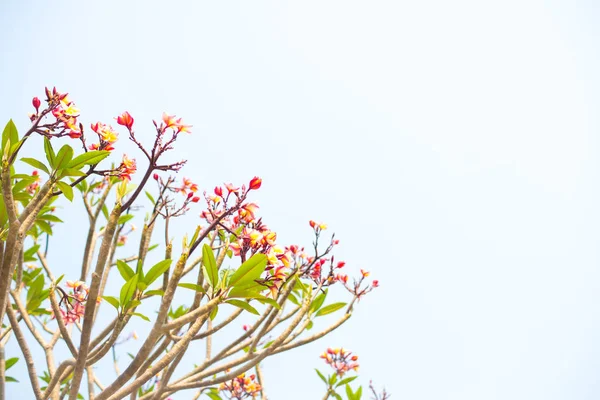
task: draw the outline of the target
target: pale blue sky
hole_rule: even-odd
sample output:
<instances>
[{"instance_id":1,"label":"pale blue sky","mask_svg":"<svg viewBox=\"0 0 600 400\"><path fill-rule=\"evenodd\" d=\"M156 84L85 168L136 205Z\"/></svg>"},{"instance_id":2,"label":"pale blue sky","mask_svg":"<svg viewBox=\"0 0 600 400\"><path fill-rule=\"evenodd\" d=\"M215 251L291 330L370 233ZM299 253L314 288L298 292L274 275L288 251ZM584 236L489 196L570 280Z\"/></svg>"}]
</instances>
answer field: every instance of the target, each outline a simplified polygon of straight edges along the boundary
<instances>
[{"instance_id":1,"label":"pale blue sky","mask_svg":"<svg viewBox=\"0 0 600 400\"><path fill-rule=\"evenodd\" d=\"M318 344L265 362L267 390L273 400L317 399L323 392L312 367L322 367L318 354L327 346L340 345L354 350L361 358L361 377L387 387L395 399L596 399L600 393L597 377L600 372L600 334L599 173L600 39L598 2L586 1L451 1L153 2L4 2L0 7L0 121L13 117L21 130L26 127L31 98L52 85L72 94L86 123L109 120L125 109L135 117L139 136L164 109L194 125L193 134L179 144L178 155L190 161L182 176L192 176L206 190L223 181L245 182L254 175L262 176L265 184L255 196L264 217L283 243L311 241L307 219L325 220L343 241L337 256L347 261L348 270L370 269L383 286L362 302L351 322ZM80 255L65 259L64 253L81 245L81 234L56 246L51 260L66 271L75 271ZM196 216L179 221L178 232L192 231ZM109 366L99 373L105 384L115 376ZM11 384L8 397L17 396L22 386Z\"/></svg>"}]
</instances>

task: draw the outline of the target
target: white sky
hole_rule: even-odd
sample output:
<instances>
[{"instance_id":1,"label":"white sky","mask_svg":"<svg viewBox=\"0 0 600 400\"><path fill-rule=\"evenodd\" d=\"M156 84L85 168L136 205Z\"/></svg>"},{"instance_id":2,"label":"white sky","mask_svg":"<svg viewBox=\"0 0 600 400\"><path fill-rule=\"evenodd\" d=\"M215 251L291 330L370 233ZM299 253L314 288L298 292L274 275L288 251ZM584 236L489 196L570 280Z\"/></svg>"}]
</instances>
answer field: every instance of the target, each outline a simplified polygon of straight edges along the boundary
<instances>
[{"instance_id":1,"label":"white sky","mask_svg":"<svg viewBox=\"0 0 600 400\"><path fill-rule=\"evenodd\" d=\"M323 391L312 368L326 369L317 356L326 346L341 345L360 355L362 382L386 386L396 399L596 399L599 393L600 346L598 223L599 79L598 2L522 1L455 1L151 2L16 2L0 4L0 120L14 119L25 130L31 97L42 95L45 84L71 93L87 123L108 120L127 109L151 137L151 122L165 109L194 125L193 135L178 145L178 157L190 159L183 176L191 176L206 190L224 181L245 182L255 174L264 177L264 187L255 195L263 216L284 243L309 244L308 218L326 221L343 242L337 257L347 260L348 270L369 269L383 286L361 303L354 318L342 329L312 347L268 360L264 366L270 398L293 400L321 398ZM62 259L60 253L78 247L80 237L72 237L63 249L55 238L55 261L75 271L80 255ZM191 232L196 216L190 215L177 229ZM28 382L22 369L22 385L9 384L9 398ZM99 372L106 383L115 376L110 370Z\"/></svg>"}]
</instances>

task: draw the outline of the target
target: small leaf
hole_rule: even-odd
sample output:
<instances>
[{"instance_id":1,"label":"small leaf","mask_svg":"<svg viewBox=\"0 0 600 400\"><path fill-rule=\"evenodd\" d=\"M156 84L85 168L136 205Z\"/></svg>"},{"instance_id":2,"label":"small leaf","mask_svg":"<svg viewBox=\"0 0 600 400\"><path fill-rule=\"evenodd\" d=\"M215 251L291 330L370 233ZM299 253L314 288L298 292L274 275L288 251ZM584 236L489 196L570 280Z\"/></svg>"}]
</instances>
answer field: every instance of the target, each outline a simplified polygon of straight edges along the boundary
<instances>
[{"instance_id":1,"label":"small leaf","mask_svg":"<svg viewBox=\"0 0 600 400\"><path fill-rule=\"evenodd\" d=\"M65 168L61 170L61 174L60 175L61 177L74 176L86 176L86 174L82 172L77 169L71 168Z\"/></svg>"},{"instance_id":2,"label":"small leaf","mask_svg":"<svg viewBox=\"0 0 600 400\"><path fill-rule=\"evenodd\" d=\"M46 215L42 215L38 216L38 219L46 221L58 223L62 223L63 221L59 218L56 216L52 214L44 214Z\"/></svg>"},{"instance_id":3,"label":"small leaf","mask_svg":"<svg viewBox=\"0 0 600 400\"><path fill-rule=\"evenodd\" d=\"M145 315L140 313L135 312L133 313L132 314L132 315L137 316L141 318L146 321L150 322L150 319L146 316Z\"/></svg>"},{"instance_id":4,"label":"small leaf","mask_svg":"<svg viewBox=\"0 0 600 400\"><path fill-rule=\"evenodd\" d=\"M134 215L132 214L124 214L119 217L117 224L120 225L124 224L134 218Z\"/></svg>"},{"instance_id":5,"label":"small leaf","mask_svg":"<svg viewBox=\"0 0 600 400\"><path fill-rule=\"evenodd\" d=\"M124 309L128 302L133 299L132 298L135 292L138 280L138 275L136 274L122 286L120 293L120 303Z\"/></svg>"},{"instance_id":6,"label":"small leaf","mask_svg":"<svg viewBox=\"0 0 600 400\"><path fill-rule=\"evenodd\" d=\"M215 306L215 307L211 312L209 316L209 317L211 321L215 319L213 318L216 318L218 311L218 306Z\"/></svg>"},{"instance_id":7,"label":"small leaf","mask_svg":"<svg viewBox=\"0 0 600 400\"><path fill-rule=\"evenodd\" d=\"M351 382L357 378L357 376L352 376L354 377L350 377L342 379L341 381L336 384L336 387L338 387L342 386Z\"/></svg>"},{"instance_id":8,"label":"small leaf","mask_svg":"<svg viewBox=\"0 0 600 400\"><path fill-rule=\"evenodd\" d=\"M316 298L315 298L310 306L310 308L309 312L312 313L316 311L321 307L324 302L327 295L327 290L324 290L323 292L316 296Z\"/></svg>"},{"instance_id":9,"label":"small leaf","mask_svg":"<svg viewBox=\"0 0 600 400\"><path fill-rule=\"evenodd\" d=\"M206 292L201 285L189 283L181 283L176 286L178 286L184 288L193 290L198 292L205 293L207 293Z\"/></svg>"},{"instance_id":10,"label":"small leaf","mask_svg":"<svg viewBox=\"0 0 600 400\"><path fill-rule=\"evenodd\" d=\"M316 372L321 379L325 384L328 384L327 380L323 374L317 369L315 369Z\"/></svg>"},{"instance_id":11,"label":"small leaf","mask_svg":"<svg viewBox=\"0 0 600 400\"><path fill-rule=\"evenodd\" d=\"M58 170L67 167L68 164L72 159L74 151L73 150L69 145L63 145L56 156L55 161L55 168Z\"/></svg>"},{"instance_id":12,"label":"small leaf","mask_svg":"<svg viewBox=\"0 0 600 400\"><path fill-rule=\"evenodd\" d=\"M144 294L149 297L157 295L160 296L164 296L164 291L162 290L148 290L150 291L146 291Z\"/></svg>"},{"instance_id":13,"label":"small leaf","mask_svg":"<svg viewBox=\"0 0 600 400\"><path fill-rule=\"evenodd\" d=\"M11 368L17 361L18 363L19 358L17 357L13 357L8 359L5 361L5 370L7 370Z\"/></svg>"},{"instance_id":14,"label":"small leaf","mask_svg":"<svg viewBox=\"0 0 600 400\"><path fill-rule=\"evenodd\" d=\"M212 400L222 400L220 396L218 394L211 392L206 392L207 396Z\"/></svg>"},{"instance_id":15,"label":"small leaf","mask_svg":"<svg viewBox=\"0 0 600 400\"><path fill-rule=\"evenodd\" d=\"M15 144L19 141L17 128L12 119L10 119L6 125L3 131L2 136L2 148L5 149L6 145L9 141L11 145Z\"/></svg>"},{"instance_id":16,"label":"small leaf","mask_svg":"<svg viewBox=\"0 0 600 400\"><path fill-rule=\"evenodd\" d=\"M102 296L102 298L108 302L110 304L117 309L118 312L119 308L120 304L118 299L114 297L110 296Z\"/></svg>"},{"instance_id":17,"label":"small leaf","mask_svg":"<svg viewBox=\"0 0 600 400\"><path fill-rule=\"evenodd\" d=\"M45 154L51 168L55 168L55 158L56 156L49 139L46 136L44 139L44 146Z\"/></svg>"},{"instance_id":18,"label":"small leaf","mask_svg":"<svg viewBox=\"0 0 600 400\"><path fill-rule=\"evenodd\" d=\"M79 169L85 165L92 165L97 164L109 155L111 152L103 150L101 151L89 151L78 156L72 159L67 165L68 169L69 168Z\"/></svg>"},{"instance_id":19,"label":"small leaf","mask_svg":"<svg viewBox=\"0 0 600 400\"><path fill-rule=\"evenodd\" d=\"M172 261L170 258L165 260L161 261L153 266L146 274L143 279L144 283L149 286L159 277L167 271L170 267Z\"/></svg>"},{"instance_id":20,"label":"small leaf","mask_svg":"<svg viewBox=\"0 0 600 400\"><path fill-rule=\"evenodd\" d=\"M10 376L8 376L5 378L6 382L19 382L18 380Z\"/></svg>"},{"instance_id":21,"label":"small leaf","mask_svg":"<svg viewBox=\"0 0 600 400\"><path fill-rule=\"evenodd\" d=\"M280 305L273 299L263 296L258 296L253 298L264 304L268 304L272 306L277 309L281 309Z\"/></svg>"},{"instance_id":22,"label":"small leaf","mask_svg":"<svg viewBox=\"0 0 600 400\"><path fill-rule=\"evenodd\" d=\"M22 161L32 166L37 169L39 169L43 171L48 174L50 174L49 170L48 169L45 164L44 164L38 160L33 158L21 158L21 162Z\"/></svg>"},{"instance_id":23,"label":"small leaf","mask_svg":"<svg viewBox=\"0 0 600 400\"><path fill-rule=\"evenodd\" d=\"M258 279L263 272L267 264L267 256L263 254L255 254L249 259L241 265L231 277L229 282L230 286L235 286Z\"/></svg>"},{"instance_id":24,"label":"small leaf","mask_svg":"<svg viewBox=\"0 0 600 400\"><path fill-rule=\"evenodd\" d=\"M208 244L204 244L202 251L202 261L205 268L206 272L210 285L214 288L217 286L219 278L218 275L218 270L213 252L211 248Z\"/></svg>"},{"instance_id":25,"label":"small leaf","mask_svg":"<svg viewBox=\"0 0 600 400\"><path fill-rule=\"evenodd\" d=\"M59 188L63 193L68 200L72 202L73 198L73 190L71 186L64 182L60 181L56 183Z\"/></svg>"},{"instance_id":26,"label":"small leaf","mask_svg":"<svg viewBox=\"0 0 600 400\"><path fill-rule=\"evenodd\" d=\"M355 396L354 397L354 393L351 388L350 385L346 385L345 388L346 394L348 398L348 400L354 400Z\"/></svg>"},{"instance_id":27,"label":"small leaf","mask_svg":"<svg viewBox=\"0 0 600 400\"><path fill-rule=\"evenodd\" d=\"M54 284L56 286L61 282L65 275L66 274L63 274L60 276L59 277Z\"/></svg>"},{"instance_id":28,"label":"small leaf","mask_svg":"<svg viewBox=\"0 0 600 400\"><path fill-rule=\"evenodd\" d=\"M334 303L324 307L318 311L315 315L317 317L329 314L334 312L344 307L348 303L340 302L338 303Z\"/></svg>"},{"instance_id":29,"label":"small leaf","mask_svg":"<svg viewBox=\"0 0 600 400\"><path fill-rule=\"evenodd\" d=\"M36 224L41 231L49 235L52 235L53 232L51 226L45 221L41 220L37 220L36 223Z\"/></svg>"},{"instance_id":30,"label":"small leaf","mask_svg":"<svg viewBox=\"0 0 600 400\"><path fill-rule=\"evenodd\" d=\"M151 202L153 204L155 204L156 203L153 196L147 191L145 191L145 193L148 198Z\"/></svg>"},{"instance_id":31,"label":"small leaf","mask_svg":"<svg viewBox=\"0 0 600 400\"><path fill-rule=\"evenodd\" d=\"M250 304L246 302L241 300L232 299L225 302L240 308L241 308L251 313L256 315L260 315L260 313L253 307Z\"/></svg>"},{"instance_id":32,"label":"small leaf","mask_svg":"<svg viewBox=\"0 0 600 400\"><path fill-rule=\"evenodd\" d=\"M117 260L117 268L119 272L125 281L127 281L131 279L135 274L135 273L131 267L127 264L121 260Z\"/></svg>"}]
</instances>

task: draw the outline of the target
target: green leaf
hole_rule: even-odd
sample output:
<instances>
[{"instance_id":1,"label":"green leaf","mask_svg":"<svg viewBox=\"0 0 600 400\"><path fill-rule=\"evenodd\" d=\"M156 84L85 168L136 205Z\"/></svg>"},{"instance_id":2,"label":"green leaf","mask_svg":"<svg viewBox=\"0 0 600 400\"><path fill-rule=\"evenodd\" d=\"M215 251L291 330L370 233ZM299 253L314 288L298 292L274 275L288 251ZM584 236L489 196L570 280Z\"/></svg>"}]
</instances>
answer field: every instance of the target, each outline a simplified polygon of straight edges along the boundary
<instances>
[{"instance_id":1,"label":"green leaf","mask_svg":"<svg viewBox=\"0 0 600 400\"><path fill-rule=\"evenodd\" d=\"M197 284L187 283L181 283L176 286L178 286L184 288L193 290L198 292L205 293L206 293L202 286Z\"/></svg>"},{"instance_id":2,"label":"green leaf","mask_svg":"<svg viewBox=\"0 0 600 400\"><path fill-rule=\"evenodd\" d=\"M119 217L117 224L120 225L124 224L135 217L134 216L133 214L124 214Z\"/></svg>"},{"instance_id":3,"label":"green leaf","mask_svg":"<svg viewBox=\"0 0 600 400\"><path fill-rule=\"evenodd\" d=\"M52 229L50 225L45 221L41 220L37 220L35 224L36 224L41 231L49 235L52 235Z\"/></svg>"},{"instance_id":4,"label":"green leaf","mask_svg":"<svg viewBox=\"0 0 600 400\"><path fill-rule=\"evenodd\" d=\"M153 266L146 274L143 279L144 283L149 286L158 278L167 271L170 267L172 261L170 258L165 260L161 261Z\"/></svg>"},{"instance_id":5,"label":"green leaf","mask_svg":"<svg viewBox=\"0 0 600 400\"><path fill-rule=\"evenodd\" d=\"M334 392L330 393L333 394L331 395L337 399L335 400L343 400L343 399L338 393Z\"/></svg>"},{"instance_id":6,"label":"green leaf","mask_svg":"<svg viewBox=\"0 0 600 400\"><path fill-rule=\"evenodd\" d=\"M107 157L111 152L103 150L102 151L94 150L93 151L89 151L78 156L72 159L67 165L68 169L69 168L79 169L85 165L93 165L97 164Z\"/></svg>"},{"instance_id":7,"label":"green leaf","mask_svg":"<svg viewBox=\"0 0 600 400\"><path fill-rule=\"evenodd\" d=\"M361 385L355 393L355 398L356 400L360 400L362 396L362 387Z\"/></svg>"},{"instance_id":8,"label":"green leaf","mask_svg":"<svg viewBox=\"0 0 600 400\"><path fill-rule=\"evenodd\" d=\"M281 309L280 305L275 300L261 295L253 298L255 299L263 304L268 304L272 306L277 309Z\"/></svg>"},{"instance_id":9,"label":"green leaf","mask_svg":"<svg viewBox=\"0 0 600 400\"><path fill-rule=\"evenodd\" d=\"M105 218L108 220L109 218L108 208L106 204L105 203L102 207L102 212Z\"/></svg>"},{"instance_id":10,"label":"green leaf","mask_svg":"<svg viewBox=\"0 0 600 400\"><path fill-rule=\"evenodd\" d=\"M5 361L5 370L6 370L10 369L13 365L17 363L19 359L18 357L12 357L14 358L10 358Z\"/></svg>"},{"instance_id":11,"label":"green leaf","mask_svg":"<svg viewBox=\"0 0 600 400\"><path fill-rule=\"evenodd\" d=\"M44 146L45 154L51 168L55 168L55 160L56 156L49 139L46 136L44 139Z\"/></svg>"},{"instance_id":12,"label":"green leaf","mask_svg":"<svg viewBox=\"0 0 600 400\"><path fill-rule=\"evenodd\" d=\"M148 198L151 202L153 204L155 204L156 203L153 196L147 191L145 191L145 193Z\"/></svg>"},{"instance_id":13,"label":"green leaf","mask_svg":"<svg viewBox=\"0 0 600 400\"><path fill-rule=\"evenodd\" d=\"M140 313L135 312L133 313L132 314L132 315L137 316L141 318L146 321L150 322L150 319L146 316L145 315Z\"/></svg>"},{"instance_id":14,"label":"green leaf","mask_svg":"<svg viewBox=\"0 0 600 400\"><path fill-rule=\"evenodd\" d=\"M350 377L342 379L341 381L336 384L336 387L338 387L342 386L351 382L357 378L357 376L352 376L354 377Z\"/></svg>"},{"instance_id":15,"label":"green leaf","mask_svg":"<svg viewBox=\"0 0 600 400\"><path fill-rule=\"evenodd\" d=\"M241 265L231 277L229 282L230 286L237 286L247 282L253 281L259 278L264 271L266 267L267 263L267 256L263 254L255 254L249 259Z\"/></svg>"},{"instance_id":16,"label":"green leaf","mask_svg":"<svg viewBox=\"0 0 600 400\"><path fill-rule=\"evenodd\" d=\"M146 291L144 294L149 297L157 295L160 296L164 296L164 291L162 290L148 290L150 291Z\"/></svg>"},{"instance_id":17,"label":"green leaf","mask_svg":"<svg viewBox=\"0 0 600 400\"><path fill-rule=\"evenodd\" d=\"M63 145L56 156L55 161L55 168L58 170L67 167L68 164L72 159L74 151L73 150L69 145Z\"/></svg>"},{"instance_id":18,"label":"green leaf","mask_svg":"<svg viewBox=\"0 0 600 400\"><path fill-rule=\"evenodd\" d=\"M215 307L211 312L209 316L210 320L213 321L215 317L216 318L218 311L218 306L215 306Z\"/></svg>"},{"instance_id":19,"label":"green leaf","mask_svg":"<svg viewBox=\"0 0 600 400\"><path fill-rule=\"evenodd\" d=\"M71 186L64 182L60 181L56 183L59 188L63 193L68 200L72 202L73 198L73 190Z\"/></svg>"},{"instance_id":20,"label":"green leaf","mask_svg":"<svg viewBox=\"0 0 600 400\"><path fill-rule=\"evenodd\" d=\"M37 169L39 169L43 171L48 174L50 174L49 170L48 169L45 164L44 164L38 160L33 158L21 158L21 162L22 161L32 166Z\"/></svg>"},{"instance_id":21,"label":"green leaf","mask_svg":"<svg viewBox=\"0 0 600 400\"><path fill-rule=\"evenodd\" d=\"M72 168L65 168L61 170L61 174L60 175L61 177L72 176L86 176L86 174L76 169Z\"/></svg>"},{"instance_id":22,"label":"green leaf","mask_svg":"<svg viewBox=\"0 0 600 400\"><path fill-rule=\"evenodd\" d=\"M210 285L214 288L217 286L219 278L218 274L218 270L215 258L213 252L211 248L208 244L204 244L202 251L202 260Z\"/></svg>"},{"instance_id":23,"label":"green leaf","mask_svg":"<svg viewBox=\"0 0 600 400\"><path fill-rule=\"evenodd\" d=\"M62 280L64 278L65 274L62 274L55 282L54 284L55 286L59 284Z\"/></svg>"},{"instance_id":24,"label":"green leaf","mask_svg":"<svg viewBox=\"0 0 600 400\"><path fill-rule=\"evenodd\" d=\"M5 378L6 382L20 382L14 378L10 376L8 376Z\"/></svg>"},{"instance_id":25,"label":"green leaf","mask_svg":"<svg viewBox=\"0 0 600 400\"><path fill-rule=\"evenodd\" d=\"M102 296L102 298L108 302L110 304L117 309L118 312L119 308L120 304L118 299L114 297L110 296Z\"/></svg>"},{"instance_id":26,"label":"green leaf","mask_svg":"<svg viewBox=\"0 0 600 400\"><path fill-rule=\"evenodd\" d=\"M220 396L218 394L211 392L206 392L207 396L212 400L222 400Z\"/></svg>"},{"instance_id":27,"label":"green leaf","mask_svg":"<svg viewBox=\"0 0 600 400\"><path fill-rule=\"evenodd\" d=\"M36 279L31 282L29 286L26 298L27 298L27 302L30 302L33 298L38 297L43 289L44 283L44 276L40 274L41 275L38 275Z\"/></svg>"},{"instance_id":28,"label":"green leaf","mask_svg":"<svg viewBox=\"0 0 600 400\"><path fill-rule=\"evenodd\" d=\"M296 296L292 293L290 293L288 297L288 300L295 305L299 306L300 304Z\"/></svg>"},{"instance_id":29,"label":"green leaf","mask_svg":"<svg viewBox=\"0 0 600 400\"><path fill-rule=\"evenodd\" d=\"M241 300L232 299L225 302L240 308L241 308L251 313L256 315L260 315L260 313L253 307L250 304L246 302Z\"/></svg>"},{"instance_id":30,"label":"green leaf","mask_svg":"<svg viewBox=\"0 0 600 400\"><path fill-rule=\"evenodd\" d=\"M138 275L136 274L127 281L122 287L120 293L120 303L124 308L132 299L136 289L138 280Z\"/></svg>"},{"instance_id":31,"label":"green leaf","mask_svg":"<svg viewBox=\"0 0 600 400\"><path fill-rule=\"evenodd\" d=\"M2 136L2 149L4 150L8 141L10 141L10 144L13 145L19 141L17 128L12 119L10 119L6 125L3 131Z\"/></svg>"},{"instance_id":32,"label":"green leaf","mask_svg":"<svg viewBox=\"0 0 600 400\"><path fill-rule=\"evenodd\" d=\"M316 372L321 379L325 384L328 384L327 380L323 374L317 369L315 369Z\"/></svg>"},{"instance_id":33,"label":"green leaf","mask_svg":"<svg viewBox=\"0 0 600 400\"><path fill-rule=\"evenodd\" d=\"M131 267L127 264L121 260L117 260L117 268L119 272L125 281L127 281L131 279L135 274L135 273Z\"/></svg>"},{"instance_id":34,"label":"green leaf","mask_svg":"<svg viewBox=\"0 0 600 400\"><path fill-rule=\"evenodd\" d=\"M56 216L52 214L44 214L46 215L42 215L38 216L38 219L46 221L58 223L62 223L63 221L59 218Z\"/></svg>"},{"instance_id":35,"label":"green leaf","mask_svg":"<svg viewBox=\"0 0 600 400\"><path fill-rule=\"evenodd\" d=\"M310 307L309 312L312 313L316 311L321 307L324 302L327 295L327 290L324 290L323 292L316 296L316 297L313 301Z\"/></svg>"},{"instance_id":36,"label":"green leaf","mask_svg":"<svg viewBox=\"0 0 600 400\"><path fill-rule=\"evenodd\" d=\"M351 385L346 385L345 388L346 394L348 398L348 400L354 400L355 398L354 392L352 390L350 386Z\"/></svg>"},{"instance_id":37,"label":"green leaf","mask_svg":"<svg viewBox=\"0 0 600 400\"><path fill-rule=\"evenodd\" d=\"M338 378L337 374L333 373L335 374L332 374L329 378L329 384L332 385L336 383L337 382L337 378Z\"/></svg>"},{"instance_id":38,"label":"green leaf","mask_svg":"<svg viewBox=\"0 0 600 400\"><path fill-rule=\"evenodd\" d=\"M329 314L334 312L344 307L348 303L341 302L337 302L339 303L334 303L326 306L319 310L315 315L317 317Z\"/></svg>"},{"instance_id":39,"label":"green leaf","mask_svg":"<svg viewBox=\"0 0 600 400\"><path fill-rule=\"evenodd\" d=\"M254 282L247 282L237 286L231 289L227 297L234 298L256 298L262 296L260 293L261 291L266 290L266 286L261 285Z\"/></svg>"}]
</instances>

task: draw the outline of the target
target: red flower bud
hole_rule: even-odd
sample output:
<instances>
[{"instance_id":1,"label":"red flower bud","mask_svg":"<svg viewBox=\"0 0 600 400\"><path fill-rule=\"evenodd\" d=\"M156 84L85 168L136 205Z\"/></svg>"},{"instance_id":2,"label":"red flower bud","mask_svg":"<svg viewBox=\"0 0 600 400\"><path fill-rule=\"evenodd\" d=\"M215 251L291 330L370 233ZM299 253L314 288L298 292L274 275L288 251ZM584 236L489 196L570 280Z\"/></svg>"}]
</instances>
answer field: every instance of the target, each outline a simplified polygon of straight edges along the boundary
<instances>
[{"instance_id":1,"label":"red flower bud","mask_svg":"<svg viewBox=\"0 0 600 400\"><path fill-rule=\"evenodd\" d=\"M193 192L189 192L187 195L187 198L190 199L193 195L194 193Z\"/></svg>"},{"instance_id":2,"label":"red flower bud","mask_svg":"<svg viewBox=\"0 0 600 400\"><path fill-rule=\"evenodd\" d=\"M262 183L262 179L258 177L255 177L250 181L249 186L249 190L256 190L260 188Z\"/></svg>"},{"instance_id":3,"label":"red flower bud","mask_svg":"<svg viewBox=\"0 0 600 400\"><path fill-rule=\"evenodd\" d=\"M156 180L158 180L159 179L159 175L156 173L153 174L153 179Z\"/></svg>"},{"instance_id":4,"label":"red flower bud","mask_svg":"<svg viewBox=\"0 0 600 400\"><path fill-rule=\"evenodd\" d=\"M41 104L41 102L39 98L38 97L34 97L32 100L32 104L36 110L36 112L39 108Z\"/></svg>"},{"instance_id":5,"label":"red flower bud","mask_svg":"<svg viewBox=\"0 0 600 400\"><path fill-rule=\"evenodd\" d=\"M341 261L337 263L337 267L335 268L343 268L345 266L345 262L343 261Z\"/></svg>"},{"instance_id":6,"label":"red flower bud","mask_svg":"<svg viewBox=\"0 0 600 400\"><path fill-rule=\"evenodd\" d=\"M196 196L191 199L191 201L195 203L199 202L200 198L201 197Z\"/></svg>"},{"instance_id":7,"label":"red flower bud","mask_svg":"<svg viewBox=\"0 0 600 400\"><path fill-rule=\"evenodd\" d=\"M222 198L223 192L223 191L221 187L218 186L214 188L214 192L217 196L221 196Z\"/></svg>"},{"instance_id":8,"label":"red flower bud","mask_svg":"<svg viewBox=\"0 0 600 400\"><path fill-rule=\"evenodd\" d=\"M373 280L372 285L373 288L375 288L379 287L379 283L378 280Z\"/></svg>"}]
</instances>

